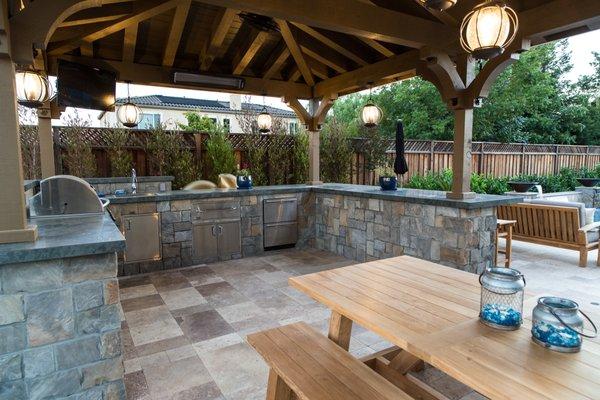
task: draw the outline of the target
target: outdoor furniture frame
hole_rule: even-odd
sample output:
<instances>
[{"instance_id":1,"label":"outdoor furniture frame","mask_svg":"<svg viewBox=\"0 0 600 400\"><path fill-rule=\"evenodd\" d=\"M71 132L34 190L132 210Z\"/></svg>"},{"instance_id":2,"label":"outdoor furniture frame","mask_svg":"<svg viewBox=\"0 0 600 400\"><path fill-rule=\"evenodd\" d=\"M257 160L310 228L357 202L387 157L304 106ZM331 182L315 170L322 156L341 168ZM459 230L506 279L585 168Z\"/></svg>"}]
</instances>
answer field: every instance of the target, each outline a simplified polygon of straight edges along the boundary
<instances>
[{"instance_id":1,"label":"outdoor furniture frame","mask_svg":"<svg viewBox=\"0 0 600 400\"><path fill-rule=\"evenodd\" d=\"M344 348L348 348L353 321L398 346L391 350L392 356L385 357L380 352L365 362L412 397L424 399L442 399L446 398L406 372L421 359L489 398L506 400L521 399L597 399L600 392L600 338L586 340L580 353L566 354L549 351L531 341L531 314L537 300L526 293L523 327L516 331L499 331L480 323L478 316L480 299L480 286L477 275L406 256L400 256L302 276L289 279L289 284L332 309L329 338ZM596 312L591 319L599 318Z\"/></svg>"},{"instance_id":2,"label":"outdoor furniture frame","mask_svg":"<svg viewBox=\"0 0 600 400\"><path fill-rule=\"evenodd\" d=\"M270 369L266 400L289 400L296 398L307 400L349 399L358 400L408 400L412 398L335 344L306 324L301 322L252 334L246 339L262 356L269 365Z\"/></svg>"},{"instance_id":3,"label":"outdoor furniture frame","mask_svg":"<svg viewBox=\"0 0 600 400\"><path fill-rule=\"evenodd\" d=\"M597 234L593 240L590 240L589 233L600 227L600 221L582 226L579 209L575 207L525 203L498 207L497 214L499 219L514 220L518 221L513 230L513 239L526 242L579 251L580 255L579 266L584 268L587 264L589 251L598 249L599 243ZM600 265L600 256L597 260L597 264Z\"/></svg>"},{"instance_id":4,"label":"outdoor furniture frame","mask_svg":"<svg viewBox=\"0 0 600 400\"><path fill-rule=\"evenodd\" d=\"M499 262L503 263L506 268L509 268L511 264L512 254L512 249L513 229L517 222L518 221L512 220L507 220L497 219L497 226L495 244L496 249L495 254L495 260L494 265L498 266ZM502 251L499 246L499 238L505 238L505 247ZM499 254L504 254L504 259L499 261L498 256Z\"/></svg>"}]
</instances>

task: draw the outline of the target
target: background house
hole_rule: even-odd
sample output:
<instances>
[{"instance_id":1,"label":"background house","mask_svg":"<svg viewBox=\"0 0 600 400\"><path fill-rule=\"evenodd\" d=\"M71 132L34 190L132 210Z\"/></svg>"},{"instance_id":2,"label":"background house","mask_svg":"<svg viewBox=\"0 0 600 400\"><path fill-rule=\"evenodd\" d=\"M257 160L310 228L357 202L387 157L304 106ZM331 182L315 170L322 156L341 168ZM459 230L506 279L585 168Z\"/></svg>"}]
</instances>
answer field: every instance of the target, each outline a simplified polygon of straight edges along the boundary
<instances>
[{"instance_id":1,"label":"background house","mask_svg":"<svg viewBox=\"0 0 600 400\"><path fill-rule=\"evenodd\" d=\"M187 120L185 116L185 112L194 112L212 119L216 122L228 127L230 133L244 133L236 116L244 113L259 114L264 105L255 103L243 102L240 95L230 95L230 101L211 100L159 95L148 95L146 96L132 97L131 101L140 107L143 115L142 120L138 127L140 129L150 129L161 123L169 129L177 129L179 124L186 124ZM267 106L268 112L272 115L283 119L284 125L289 133L296 133L299 126L299 121L294 111ZM99 121L102 126L119 126L115 112L106 112ZM116 104L121 104L127 99L118 99Z\"/></svg>"}]
</instances>

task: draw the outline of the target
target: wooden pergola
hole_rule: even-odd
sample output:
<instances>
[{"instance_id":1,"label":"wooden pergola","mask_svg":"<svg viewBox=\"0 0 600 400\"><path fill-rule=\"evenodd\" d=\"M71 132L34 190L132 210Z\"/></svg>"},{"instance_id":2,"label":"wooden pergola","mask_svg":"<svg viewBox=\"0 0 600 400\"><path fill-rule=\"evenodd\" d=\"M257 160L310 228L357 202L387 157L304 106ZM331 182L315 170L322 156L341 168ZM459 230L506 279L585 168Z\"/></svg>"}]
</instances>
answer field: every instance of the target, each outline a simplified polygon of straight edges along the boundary
<instances>
[{"instance_id":1,"label":"wooden pergola","mask_svg":"<svg viewBox=\"0 0 600 400\"><path fill-rule=\"evenodd\" d=\"M491 60L475 75L474 62L459 45L459 27L462 17L482 0L459 0L455 6L444 12L426 9L419 0L2 0L0 27L0 179L3 189L0 199L0 242L35 241L35 228L27 226L22 186L22 177L13 78L16 65L30 65L49 74L55 74L58 58L116 71L119 80L148 85L215 90L206 86L176 83L173 74L180 71L245 78L243 90L217 90L280 97L294 110L310 132L310 183L319 183L319 127L334 100L342 95L418 75L434 84L455 114L454 181L449 197L459 199L472 197L470 190L471 148L473 110L487 94L495 77L531 46L595 29L600 26L600 0L507 0L518 14L520 28L517 37L503 54ZM38 112L43 176L54 175L50 119L53 112L51 103ZM298 99L309 99L308 110L302 106Z\"/></svg>"}]
</instances>

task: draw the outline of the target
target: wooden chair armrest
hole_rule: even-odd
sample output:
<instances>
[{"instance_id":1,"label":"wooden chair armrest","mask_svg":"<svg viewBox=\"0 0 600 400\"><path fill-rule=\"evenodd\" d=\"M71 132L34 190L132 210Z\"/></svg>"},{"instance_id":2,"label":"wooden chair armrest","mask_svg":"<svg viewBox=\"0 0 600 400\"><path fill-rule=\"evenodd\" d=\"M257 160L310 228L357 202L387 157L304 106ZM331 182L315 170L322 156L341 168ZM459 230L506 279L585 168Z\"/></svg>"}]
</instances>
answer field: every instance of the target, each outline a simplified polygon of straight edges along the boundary
<instances>
[{"instance_id":1,"label":"wooden chair armrest","mask_svg":"<svg viewBox=\"0 0 600 400\"><path fill-rule=\"evenodd\" d=\"M595 229L600 228L600 221L598 222L594 222L586 225L580 228L579 231L583 232L587 232Z\"/></svg>"}]
</instances>

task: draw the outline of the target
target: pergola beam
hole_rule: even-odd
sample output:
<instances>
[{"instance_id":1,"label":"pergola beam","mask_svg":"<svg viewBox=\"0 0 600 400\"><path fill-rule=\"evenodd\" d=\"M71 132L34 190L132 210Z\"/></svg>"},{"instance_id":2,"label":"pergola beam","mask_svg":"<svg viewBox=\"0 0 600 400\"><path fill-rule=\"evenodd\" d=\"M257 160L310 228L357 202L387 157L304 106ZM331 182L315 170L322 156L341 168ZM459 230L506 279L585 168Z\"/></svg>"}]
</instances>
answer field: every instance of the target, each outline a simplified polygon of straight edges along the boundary
<instances>
[{"instance_id":1,"label":"pergola beam","mask_svg":"<svg viewBox=\"0 0 600 400\"><path fill-rule=\"evenodd\" d=\"M360 37L358 38L370 47L385 57L391 57L395 54L393 52L380 43L373 39L364 37Z\"/></svg>"},{"instance_id":2,"label":"pergola beam","mask_svg":"<svg viewBox=\"0 0 600 400\"><path fill-rule=\"evenodd\" d=\"M89 58L65 55L49 58L50 72L56 72L56 62L57 58L118 72L120 81L128 81L137 84L166 87L171 87L196 90L215 90L214 87L189 84L174 83L173 78L174 72L182 70L167 67L107 60L100 60ZM249 77L243 77L231 75L231 76L245 79L245 87L241 90L218 88L220 92L246 94L263 94L267 96L279 97L288 96L304 99L312 98L312 90L306 84Z\"/></svg>"},{"instance_id":3,"label":"pergola beam","mask_svg":"<svg viewBox=\"0 0 600 400\"><path fill-rule=\"evenodd\" d=\"M455 30L440 23L368 4L355 0L330 0L326 1L316 0L196 0L206 3L235 8L292 22L296 22L310 26L383 41L415 48L419 48L425 45L434 46L453 45L456 34Z\"/></svg>"},{"instance_id":4,"label":"pergola beam","mask_svg":"<svg viewBox=\"0 0 600 400\"><path fill-rule=\"evenodd\" d=\"M256 55L268 37L267 33L263 31L258 31L254 30L251 34L250 42L246 50L238 55L234 60L234 64L232 69L234 75L241 75L246 69L252 60Z\"/></svg>"},{"instance_id":5,"label":"pergola beam","mask_svg":"<svg viewBox=\"0 0 600 400\"><path fill-rule=\"evenodd\" d=\"M281 34L286 44L300 71L306 82L310 86L314 86L315 82L309 67L297 42L287 22L279 19L276 19L277 24L279 25Z\"/></svg>"},{"instance_id":6,"label":"pergola beam","mask_svg":"<svg viewBox=\"0 0 600 400\"><path fill-rule=\"evenodd\" d=\"M134 61L138 30L138 24L134 24L125 28L124 35L123 54L122 61L124 62L133 63Z\"/></svg>"},{"instance_id":7,"label":"pergola beam","mask_svg":"<svg viewBox=\"0 0 600 400\"><path fill-rule=\"evenodd\" d=\"M237 14L236 10L229 8L225 8L220 12L219 16L215 19L215 23L210 37L200 54L200 69L204 71L209 69L213 61L222 45L234 19Z\"/></svg>"},{"instance_id":8,"label":"pergola beam","mask_svg":"<svg viewBox=\"0 0 600 400\"><path fill-rule=\"evenodd\" d=\"M306 46L302 45L300 47L303 53L308 56L329 67L339 73L343 73L347 72L347 69L332 59L325 56L311 49Z\"/></svg>"},{"instance_id":9,"label":"pergola beam","mask_svg":"<svg viewBox=\"0 0 600 400\"><path fill-rule=\"evenodd\" d=\"M171 25L168 38L166 43L166 47L164 52L162 64L169 67L173 66L175 58L181 39L191 5L191 0L182 0L176 9Z\"/></svg>"},{"instance_id":10,"label":"pergola beam","mask_svg":"<svg viewBox=\"0 0 600 400\"><path fill-rule=\"evenodd\" d=\"M263 79L270 79L278 73L281 69L283 65L290 55L289 49L285 46L278 54L273 61L273 62L268 64L269 66L267 70L263 73Z\"/></svg>"},{"instance_id":11,"label":"pergola beam","mask_svg":"<svg viewBox=\"0 0 600 400\"><path fill-rule=\"evenodd\" d=\"M360 57L316 30L306 25L299 23L292 23L297 27L320 42L346 57L352 60L358 64L364 66L368 64L365 60Z\"/></svg>"}]
</instances>

